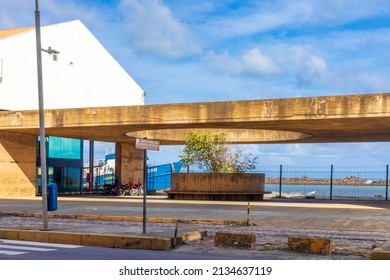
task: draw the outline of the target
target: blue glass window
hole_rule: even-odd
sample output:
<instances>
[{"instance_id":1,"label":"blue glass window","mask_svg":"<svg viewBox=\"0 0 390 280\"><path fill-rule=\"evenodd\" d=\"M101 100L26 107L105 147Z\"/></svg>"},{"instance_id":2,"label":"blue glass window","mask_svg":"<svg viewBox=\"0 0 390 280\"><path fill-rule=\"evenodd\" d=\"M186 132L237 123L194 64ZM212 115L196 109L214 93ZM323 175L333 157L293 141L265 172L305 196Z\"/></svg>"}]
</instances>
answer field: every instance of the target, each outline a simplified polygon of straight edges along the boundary
<instances>
[{"instance_id":1,"label":"blue glass window","mask_svg":"<svg viewBox=\"0 0 390 280\"><path fill-rule=\"evenodd\" d=\"M48 138L48 157L50 158L67 159L82 159L83 148L83 144L82 140L76 139L66 138L54 137L52 136Z\"/></svg>"}]
</instances>

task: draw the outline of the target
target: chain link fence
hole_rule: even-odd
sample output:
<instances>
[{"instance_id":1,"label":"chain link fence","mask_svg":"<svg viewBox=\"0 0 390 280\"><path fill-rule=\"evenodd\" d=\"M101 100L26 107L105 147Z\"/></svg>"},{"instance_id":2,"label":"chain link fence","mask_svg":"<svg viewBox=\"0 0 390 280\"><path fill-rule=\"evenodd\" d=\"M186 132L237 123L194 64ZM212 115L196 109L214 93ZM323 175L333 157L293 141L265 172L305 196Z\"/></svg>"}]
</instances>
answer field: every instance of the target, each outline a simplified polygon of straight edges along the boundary
<instances>
[{"instance_id":1,"label":"chain link fence","mask_svg":"<svg viewBox=\"0 0 390 280\"><path fill-rule=\"evenodd\" d=\"M308 198L331 199L354 199L362 200L367 199L388 200L389 191L388 186L389 169L388 165L382 166L287 166L279 165L281 166L258 166L255 172L264 173L266 178L266 190L272 192L272 197L285 197Z\"/></svg>"}]
</instances>

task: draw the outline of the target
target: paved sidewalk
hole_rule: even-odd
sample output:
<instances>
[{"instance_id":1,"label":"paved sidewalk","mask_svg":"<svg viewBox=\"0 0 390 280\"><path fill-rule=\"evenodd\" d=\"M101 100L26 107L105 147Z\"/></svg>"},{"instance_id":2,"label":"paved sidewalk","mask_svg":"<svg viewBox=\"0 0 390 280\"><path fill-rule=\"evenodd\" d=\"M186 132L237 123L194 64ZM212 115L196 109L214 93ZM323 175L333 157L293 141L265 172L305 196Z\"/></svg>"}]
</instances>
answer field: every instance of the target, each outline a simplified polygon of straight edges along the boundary
<instances>
[{"instance_id":1,"label":"paved sidewalk","mask_svg":"<svg viewBox=\"0 0 390 280\"><path fill-rule=\"evenodd\" d=\"M150 216L155 213L160 217L148 218L146 236L156 239L160 238L171 239L175 234L175 219L186 217L194 217L179 224L178 236L207 232L206 236L201 239L201 234L186 240L186 243L173 250L179 253L186 252L253 259L359 259L369 259L372 248L383 244L390 239L390 209L388 201L376 202L335 202L313 201L309 203L305 201L268 201L252 203L258 215L251 216L251 226L242 226L245 215L237 215L236 211L242 208L243 203L195 202L168 201L151 197L148 203ZM138 210L140 200L131 199L78 197L72 198L59 198L60 210L50 213L49 226L53 232L78 233L86 235L134 236L143 237L141 217L139 210L129 211L131 204ZM39 231L43 225L40 216L40 198L22 200L0 199L0 228L7 230L28 230ZM305 237L330 238L333 242L333 253L329 255L300 254L287 251L287 237ZM220 248L214 247L213 236L218 231L225 231L237 233L248 233L256 235L256 249L251 250ZM230 211L229 218L239 217L239 219L224 220L225 214ZM194 213L182 215L187 211Z\"/></svg>"}]
</instances>

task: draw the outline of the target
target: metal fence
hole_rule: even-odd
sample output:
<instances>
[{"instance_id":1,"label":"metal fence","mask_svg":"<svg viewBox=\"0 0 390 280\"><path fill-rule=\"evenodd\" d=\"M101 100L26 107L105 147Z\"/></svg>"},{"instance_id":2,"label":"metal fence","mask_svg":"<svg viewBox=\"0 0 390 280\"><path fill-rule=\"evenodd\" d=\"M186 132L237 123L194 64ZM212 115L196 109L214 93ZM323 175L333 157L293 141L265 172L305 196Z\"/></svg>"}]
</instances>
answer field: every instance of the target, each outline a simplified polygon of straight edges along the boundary
<instances>
[{"instance_id":1,"label":"metal fence","mask_svg":"<svg viewBox=\"0 0 390 280\"><path fill-rule=\"evenodd\" d=\"M327 166L295 166L279 165L277 166L258 166L254 173L265 173L265 190L272 192L271 197L281 197L304 198L314 197L318 199L341 199L364 200L388 200L389 194L389 165L379 166L337 166L333 165ZM195 167L183 168L169 164L170 165L153 166L148 169L148 190L170 189L170 176L172 172L203 172ZM84 187L83 192L92 192L98 190L105 184L114 184L115 173L107 172L99 172L94 179L94 188L85 188L86 178L83 179Z\"/></svg>"},{"instance_id":2,"label":"metal fence","mask_svg":"<svg viewBox=\"0 0 390 280\"><path fill-rule=\"evenodd\" d=\"M388 189L389 169L388 165L382 166L319 166L315 167L311 166L281 166L258 166L255 172L261 173L265 173L266 181L266 190L272 192L272 196L277 197L313 197L327 199L360 199L358 200L369 199L388 200L389 191Z\"/></svg>"},{"instance_id":3,"label":"metal fence","mask_svg":"<svg viewBox=\"0 0 390 280\"><path fill-rule=\"evenodd\" d=\"M172 162L167 164L148 166L147 186L147 190L151 192L168 189L171 187L171 174L175 172L179 172L182 167L182 162ZM106 169L101 166L95 166L94 170L93 185L93 189L89 184L88 176L89 171L89 167L84 168L83 173L83 193L100 192L106 184L111 185L115 184L115 171Z\"/></svg>"}]
</instances>

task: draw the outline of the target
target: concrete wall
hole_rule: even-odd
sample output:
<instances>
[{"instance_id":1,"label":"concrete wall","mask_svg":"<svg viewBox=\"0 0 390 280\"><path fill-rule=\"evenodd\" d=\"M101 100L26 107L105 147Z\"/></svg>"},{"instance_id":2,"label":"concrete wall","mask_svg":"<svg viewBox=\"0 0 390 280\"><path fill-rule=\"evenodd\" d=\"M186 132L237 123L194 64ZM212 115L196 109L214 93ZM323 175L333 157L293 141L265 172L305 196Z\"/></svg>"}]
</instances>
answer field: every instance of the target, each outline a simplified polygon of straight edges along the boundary
<instances>
[{"instance_id":1,"label":"concrete wall","mask_svg":"<svg viewBox=\"0 0 390 280\"><path fill-rule=\"evenodd\" d=\"M44 94L45 109L75 108L136 105L144 105L143 91L129 75L104 48L86 27L79 21L72 21L59 24L45 26L41 28L42 38L42 48L46 50L50 47L60 52L57 56L57 60L54 60L54 56L42 51ZM36 48L35 29L0 39L0 73L1 77L0 88L0 109L15 110L23 110L38 109L37 79Z\"/></svg>"},{"instance_id":2,"label":"concrete wall","mask_svg":"<svg viewBox=\"0 0 390 280\"><path fill-rule=\"evenodd\" d=\"M265 178L264 174L255 174L249 173L243 174L221 173L172 173L171 178L171 191L166 191L169 199L190 200L211 200L234 201L258 201L263 199L264 192L264 186Z\"/></svg>"},{"instance_id":3,"label":"concrete wall","mask_svg":"<svg viewBox=\"0 0 390 280\"><path fill-rule=\"evenodd\" d=\"M34 135L11 133L6 133L0 132L0 197L30 197L35 196L36 192L36 136Z\"/></svg>"},{"instance_id":4,"label":"concrete wall","mask_svg":"<svg viewBox=\"0 0 390 280\"><path fill-rule=\"evenodd\" d=\"M201 192L224 193L246 193L263 192L264 190L265 175L261 174L243 173L245 174L222 173L172 173L171 182L171 191L184 192Z\"/></svg>"}]
</instances>

